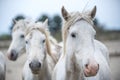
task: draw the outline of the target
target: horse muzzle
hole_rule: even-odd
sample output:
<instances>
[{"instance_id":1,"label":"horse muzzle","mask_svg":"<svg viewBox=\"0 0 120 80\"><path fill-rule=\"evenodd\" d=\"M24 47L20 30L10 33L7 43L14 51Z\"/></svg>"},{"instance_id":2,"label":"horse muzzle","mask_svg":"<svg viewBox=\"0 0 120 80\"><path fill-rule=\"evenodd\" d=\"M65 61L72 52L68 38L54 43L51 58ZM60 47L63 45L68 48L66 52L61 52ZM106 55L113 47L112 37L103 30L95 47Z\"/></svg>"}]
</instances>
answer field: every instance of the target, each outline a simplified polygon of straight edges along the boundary
<instances>
[{"instance_id":1,"label":"horse muzzle","mask_svg":"<svg viewBox=\"0 0 120 80\"><path fill-rule=\"evenodd\" d=\"M41 63L39 61L35 60L33 60L30 64L29 62L29 66L33 74L39 74L41 67Z\"/></svg>"},{"instance_id":2,"label":"horse muzzle","mask_svg":"<svg viewBox=\"0 0 120 80\"><path fill-rule=\"evenodd\" d=\"M91 59L88 64L85 65L84 74L86 77L96 76L97 72L98 74L99 69L99 65L95 60Z\"/></svg>"},{"instance_id":3,"label":"horse muzzle","mask_svg":"<svg viewBox=\"0 0 120 80\"><path fill-rule=\"evenodd\" d=\"M13 49L14 50L12 50L8 53L7 54L9 60L16 61L18 56L17 52Z\"/></svg>"}]
</instances>

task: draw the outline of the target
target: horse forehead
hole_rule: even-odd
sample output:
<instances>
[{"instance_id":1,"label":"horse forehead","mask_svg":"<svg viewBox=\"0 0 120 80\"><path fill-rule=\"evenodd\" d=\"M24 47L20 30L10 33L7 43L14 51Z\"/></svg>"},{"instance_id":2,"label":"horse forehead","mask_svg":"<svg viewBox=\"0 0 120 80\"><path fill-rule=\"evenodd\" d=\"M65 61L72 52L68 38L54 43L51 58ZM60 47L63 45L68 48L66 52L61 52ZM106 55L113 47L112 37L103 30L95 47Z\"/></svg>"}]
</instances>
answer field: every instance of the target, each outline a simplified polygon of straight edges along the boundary
<instances>
[{"instance_id":1,"label":"horse forehead","mask_svg":"<svg viewBox=\"0 0 120 80\"><path fill-rule=\"evenodd\" d=\"M75 31L79 31L87 28L92 25L89 24L89 23L84 20L79 20L81 21L78 21L71 26L70 29L71 30Z\"/></svg>"},{"instance_id":2,"label":"horse forehead","mask_svg":"<svg viewBox=\"0 0 120 80\"><path fill-rule=\"evenodd\" d=\"M24 31L26 27L25 28L24 24L16 24L13 28L13 32L20 30Z\"/></svg>"},{"instance_id":3,"label":"horse forehead","mask_svg":"<svg viewBox=\"0 0 120 80\"><path fill-rule=\"evenodd\" d=\"M45 37L45 35L41 32L37 30L33 30L30 35L31 38L36 39L41 39Z\"/></svg>"},{"instance_id":4,"label":"horse forehead","mask_svg":"<svg viewBox=\"0 0 120 80\"><path fill-rule=\"evenodd\" d=\"M17 30L13 32L12 31L12 36L16 36L16 37L22 34L24 35L25 32L23 30L19 29Z\"/></svg>"},{"instance_id":5,"label":"horse forehead","mask_svg":"<svg viewBox=\"0 0 120 80\"><path fill-rule=\"evenodd\" d=\"M29 23L28 22L27 20L21 20L17 21L18 22L14 25L13 29L17 29L21 28L25 29L27 24L28 24L33 23L29 21Z\"/></svg>"}]
</instances>

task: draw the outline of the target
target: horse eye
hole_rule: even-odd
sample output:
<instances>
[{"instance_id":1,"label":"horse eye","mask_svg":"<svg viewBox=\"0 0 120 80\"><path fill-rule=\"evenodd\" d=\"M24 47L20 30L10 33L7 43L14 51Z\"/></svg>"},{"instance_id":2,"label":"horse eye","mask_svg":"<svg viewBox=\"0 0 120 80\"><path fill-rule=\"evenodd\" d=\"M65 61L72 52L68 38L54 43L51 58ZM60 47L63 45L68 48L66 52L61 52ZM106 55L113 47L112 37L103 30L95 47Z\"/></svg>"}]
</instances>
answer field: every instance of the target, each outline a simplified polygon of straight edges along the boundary
<instances>
[{"instance_id":1,"label":"horse eye","mask_svg":"<svg viewBox=\"0 0 120 80\"><path fill-rule=\"evenodd\" d=\"M24 38L24 35L20 35L21 38Z\"/></svg>"},{"instance_id":2,"label":"horse eye","mask_svg":"<svg viewBox=\"0 0 120 80\"><path fill-rule=\"evenodd\" d=\"M77 34L73 33L70 35L74 38L77 36L75 35Z\"/></svg>"},{"instance_id":3,"label":"horse eye","mask_svg":"<svg viewBox=\"0 0 120 80\"><path fill-rule=\"evenodd\" d=\"M43 43L45 43L45 39L44 38Z\"/></svg>"},{"instance_id":4,"label":"horse eye","mask_svg":"<svg viewBox=\"0 0 120 80\"><path fill-rule=\"evenodd\" d=\"M26 44L28 44L28 41L26 41Z\"/></svg>"}]
</instances>

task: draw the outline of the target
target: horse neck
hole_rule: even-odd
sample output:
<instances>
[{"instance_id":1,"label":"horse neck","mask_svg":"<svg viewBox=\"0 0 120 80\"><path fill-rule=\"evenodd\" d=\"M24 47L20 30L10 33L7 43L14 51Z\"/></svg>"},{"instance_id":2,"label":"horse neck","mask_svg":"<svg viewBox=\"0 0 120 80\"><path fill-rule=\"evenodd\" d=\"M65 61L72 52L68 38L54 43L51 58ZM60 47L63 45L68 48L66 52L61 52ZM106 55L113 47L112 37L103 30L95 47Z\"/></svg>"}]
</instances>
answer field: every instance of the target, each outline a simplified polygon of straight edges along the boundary
<instances>
[{"instance_id":1,"label":"horse neck","mask_svg":"<svg viewBox=\"0 0 120 80\"><path fill-rule=\"evenodd\" d=\"M47 77L47 80L51 80L51 75L55 65L54 61L51 57L51 56L47 54L46 57L44 65L44 69L45 73L44 76Z\"/></svg>"},{"instance_id":2,"label":"horse neck","mask_svg":"<svg viewBox=\"0 0 120 80\"><path fill-rule=\"evenodd\" d=\"M68 62L66 61L71 59L66 59L65 66L66 70L65 68L65 75L66 73L65 80L84 80L84 75L83 74L85 73L81 73L84 71L80 71L83 69L78 70L80 69L76 68L76 63L75 63L71 61L72 62ZM65 58L67 58L66 56Z\"/></svg>"},{"instance_id":3,"label":"horse neck","mask_svg":"<svg viewBox=\"0 0 120 80\"><path fill-rule=\"evenodd\" d=\"M55 45L51 43L50 39L48 39L47 42L46 46L48 55L51 57L52 61L54 61L55 65L57 61L57 59L52 52L52 46L56 46Z\"/></svg>"},{"instance_id":4,"label":"horse neck","mask_svg":"<svg viewBox=\"0 0 120 80\"><path fill-rule=\"evenodd\" d=\"M51 78L50 68L48 67L50 67L47 57L48 59L47 55L43 63L43 67L42 67L40 72L38 76L40 78L38 79L45 80L50 80Z\"/></svg>"}]
</instances>

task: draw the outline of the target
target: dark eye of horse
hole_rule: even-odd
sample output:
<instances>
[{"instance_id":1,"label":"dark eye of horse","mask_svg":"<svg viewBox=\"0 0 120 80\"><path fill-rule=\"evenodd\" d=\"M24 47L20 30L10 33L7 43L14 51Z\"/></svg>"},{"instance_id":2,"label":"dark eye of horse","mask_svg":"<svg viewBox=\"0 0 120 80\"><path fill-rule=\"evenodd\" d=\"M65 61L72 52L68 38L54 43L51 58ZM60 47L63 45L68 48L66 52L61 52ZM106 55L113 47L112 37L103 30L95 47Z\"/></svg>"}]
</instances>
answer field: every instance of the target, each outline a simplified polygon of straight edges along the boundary
<instances>
[{"instance_id":1,"label":"dark eye of horse","mask_svg":"<svg viewBox=\"0 0 120 80\"><path fill-rule=\"evenodd\" d=\"M24 35L20 35L21 38L24 38Z\"/></svg>"},{"instance_id":2,"label":"dark eye of horse","mask_svg":"<svg viewBox=\"0 0 120 80\"><path fill-rule=\"evenodd\" d=\"M26 44L28 44L28 41L26 41Z\"/></svg>"},{"instance_id":3,"label":"dark eye of horse","mask_svg":"<svg viewBox=\"0 0 120 80\"><path fill-rule=\"evenodd\" d=\"M43 43L45 43L45 39L44 38Z\"/></svg>"},{"instance_id":4,"label":"dark eye of horse","mask_svg":"<svg viewBox=\"0 0 120 80\"><path fill-rule=\"evenodd\" d=\"M70 35L74 38L77 36L75 35L77 34L73 33Z\"/></svg>"}]
</instances>

